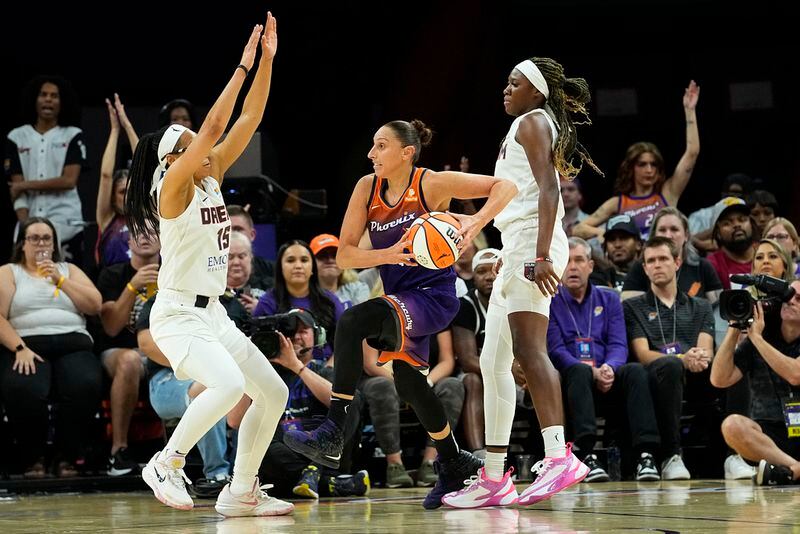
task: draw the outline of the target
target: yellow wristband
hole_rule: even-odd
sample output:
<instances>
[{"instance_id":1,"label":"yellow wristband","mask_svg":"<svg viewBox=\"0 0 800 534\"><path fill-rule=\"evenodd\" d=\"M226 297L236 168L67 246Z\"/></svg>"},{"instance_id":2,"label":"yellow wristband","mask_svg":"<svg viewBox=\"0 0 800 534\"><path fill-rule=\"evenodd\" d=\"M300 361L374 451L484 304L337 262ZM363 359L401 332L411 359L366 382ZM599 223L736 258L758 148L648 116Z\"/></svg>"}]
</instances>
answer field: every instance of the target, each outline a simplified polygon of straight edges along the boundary
<instances>
[{"instance_id":1,"label":"yellow wristband","mask_svg":"<svg viewBox=\"0 0 800 534\"><path fill-rule=\"evenodd\" d=\"M135 295L138 295L139 293L137 289L129 282L126 287L127 287L128 290Z\"/></svg>"},{"instance_id":2,"label":"yellow wristband","mask_svg":"<svg viewBox=\"0 0 800 534\"><path fill-rule=\"evenodd\" d=\"M677 358L682 359L684 358L684 353L679 353L675 355Z\"/></svg>"},{"instance_id":3,"label":"yellow wristband","mask_svg":"<svg viewBox=\"0 0 800 534\"><path fill-rule=\"evenodd\" d=\"M65 277L62 275L58 281L56 285L56 288L60 290L65 280Z\"/></svg>"}]
</instances>

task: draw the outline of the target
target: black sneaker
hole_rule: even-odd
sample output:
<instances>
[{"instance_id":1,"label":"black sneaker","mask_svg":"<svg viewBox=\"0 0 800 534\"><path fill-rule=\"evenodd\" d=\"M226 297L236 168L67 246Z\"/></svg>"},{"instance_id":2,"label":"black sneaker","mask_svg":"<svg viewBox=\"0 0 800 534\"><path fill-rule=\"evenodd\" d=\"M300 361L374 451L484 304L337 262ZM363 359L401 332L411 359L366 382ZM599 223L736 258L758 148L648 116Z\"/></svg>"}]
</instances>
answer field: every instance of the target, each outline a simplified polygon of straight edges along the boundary
<instances>
[{"instance_id":1,"label":"black sneaker","mask_svg":"<svg viewBox=\"0 0 800 534\"><path fill-rule=\"evenodd\" d=\"M442 506L442 497L448 493L462 489L464 486L464 481L469 479L478 472L479 469L484 466L484 461L478 458L468 451L461 450L456 458L446 462L435 461L434 466L435 470L438 474L438 478L435 485L425 498L422 505L426 509L435 509Z\"/></svg>"},{"instance_id":2,"label":"black sneaker","mask_svg":"<svg viewBox=\"0 0 800 534\"><path fill-rule=\"evenodd\" d=\"M762 459L759 464L755 482L761 486L770 486L791 485L795 483L792 472L788 467L772 464Z\"/></svg>"},{"instance_id":3,"label":"black sneaker","mask_svg":"<svg viewBox=\"0 0 800 534\"><path fill-rule=\"evenodd\" d=\"M589 468L589 472L582 482L606 482L610 480L610 477L600 464L596 455L594 454L589 454L581 461Z\"/></svg>"},{"instance_id":4,"label":"black sneaker","mask_svg":"<svg viewBox=\"0 0 800 534\"><path fill-rule=\"evenodd\" d=\"M365 496L369 491L371 486L367 470L362 470L353 475L341 475L334 477L329 477L328 483L329 495L338 497L357 496Z\"/></svg>"},{"instance_id":5,"label":"black sneaker","mask_svg":"<svg viewBox=\"0 0 800 534\"><path fill-rule=\"evenodd\" d=\"M226 478L214 479L200 478L188 487L188 491L195 497L200 498L217 498L223 489L230 481L229 477L224 477Z\"/></svg>"},{"instance_id":6,"label":"black sneaker","mask_svg":"<svg viewBox=\"0 0 800 534\"><path fill-rule=\"evenodd\" d=\"M312 431L291 430L284 433L283 441L292 450L307 457L313 462L334 469L338 469L344 444L344 439L342 431L334 422L327 418L319 427Z\"/></svg>"},{"instance_id":7,"label":"black sneaker","mask_svg":"<svg viewBox=\"0 0 800 534\"><path fill-rule=\"evenodd\" d=\"M126 448L120 448L116 453L109 458L107 474L110 476L120 476L140 472L139 464L130 457Z\"/></svg>"},{"instance_id":8,"label":"black sneaker","mask_svg":"<svg viewBox=\"0 0 800 534\"><path fill-rule=\"evenodd\" d=\"M636 481L659 481L661 478L658 472L653 455L649 453L642 453L636 469Z\"/></svg>"}]
</instances>

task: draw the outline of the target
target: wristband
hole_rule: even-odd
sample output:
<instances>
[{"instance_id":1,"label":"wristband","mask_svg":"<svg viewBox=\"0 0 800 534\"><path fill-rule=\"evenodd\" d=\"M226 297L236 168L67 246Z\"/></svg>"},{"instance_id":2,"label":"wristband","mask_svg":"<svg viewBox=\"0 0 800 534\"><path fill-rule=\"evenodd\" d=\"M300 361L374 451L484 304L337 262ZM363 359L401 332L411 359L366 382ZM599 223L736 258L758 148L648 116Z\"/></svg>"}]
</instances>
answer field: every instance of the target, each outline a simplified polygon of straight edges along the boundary
<instances>
[{"instance_id":1,"label":"wristband","mask_svg":"<svg viewBox=\"0 0 800 534\"><path fill-rule=\"evenodd\" d=\"M65 280L65 277L62 275L58 281L56 285L56 288L60 290Z\"/></svg>"},{"instance_id":2,"label":"wristband","mask_svg":"<svg viewBox=\"0 0 800 534\"><path fill-rule=\"evenodd\" d=\"M297 372L296 376L300 376L302 373L302 372L306 370L306 367L304 366L300 369L301 370Z\"/></svg>"},{"instance_id":3,"label":"wristband","mask_svg":"<svg viewBox=\"0 0 800 534\"><path fill-rule=\"evenodd\" d=\"M534 263L538 263L543 261L546 262L553 263L553 260L548 256L542 256L534 259Z\"/></svg>"},{"instance_id":4,"label":"wristband","mask_svg":"<svg viewBox=\"0 0 800 534\"><path fill-rule=\"evenodd\" d=\"M20 352L26 348L26 346L22 342L16 346L15 351L16 353Z\"/></svg>"},{"instance_id":5,"label":"wristband","mask_svg":"<svg viewBox=\"0 0 800 534\"><path fill-rule=\"evenodd\" d=\"M242 64L238 64L236 67L237 69L240 68L244 71L246 77L249 76L249 69Z\"/></svg>"},{"instance_id":6,"label":"wristband","mask_svg":"<svg viewBox=\"0 0 800 534\"><path fill-rule=\"evenodd\" d=\"M126 287L127 287L128 290L135 295L138 295L139 293L137 289L129 282L128 282Z\"/></svg>"}]
</instances>

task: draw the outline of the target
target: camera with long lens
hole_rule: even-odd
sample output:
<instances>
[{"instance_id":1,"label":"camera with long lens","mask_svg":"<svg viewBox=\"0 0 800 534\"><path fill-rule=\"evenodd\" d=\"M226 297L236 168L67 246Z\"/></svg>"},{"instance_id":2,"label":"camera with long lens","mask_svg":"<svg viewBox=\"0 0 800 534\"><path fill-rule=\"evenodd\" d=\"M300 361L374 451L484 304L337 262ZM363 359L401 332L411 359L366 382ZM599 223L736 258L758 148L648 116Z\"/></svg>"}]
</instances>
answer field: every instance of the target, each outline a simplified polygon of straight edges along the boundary
<instances>
[{"instance_id":1,"label":"camera with long lens","mask_svg":"<svg viewBox=\"0 0 800 534\"><path fill-rule=\"evenodd\" d=\"M755 299L748 290L743 289L723 291L720 296L720 315L733 326L742 330L747 329L752 319L755 305L760 302L764 312L765 322L779 316L781 304L790 301L796 290L787 282L781 279L765 275L736 274L731 276L731 281L742 285L755 287L763 295Z\"/></svg>"},{"instance_id":2,"label":"camera with long lens","mask_svg":"<svg viewBox=\"0 0 800 534\"><path fill-rule=\"evenodd\" d=\"M280 340L278 332L291 340L298 328L298 321L301 321L313 330L314 343L308 350L325 344L327 338L325 328L317 324L313 316L309 311L302 309L293 309L288 312L265 316L255 317L250 320L250 339L267 358L275 358L280 353Z\"/></svg>"}]
</instances>

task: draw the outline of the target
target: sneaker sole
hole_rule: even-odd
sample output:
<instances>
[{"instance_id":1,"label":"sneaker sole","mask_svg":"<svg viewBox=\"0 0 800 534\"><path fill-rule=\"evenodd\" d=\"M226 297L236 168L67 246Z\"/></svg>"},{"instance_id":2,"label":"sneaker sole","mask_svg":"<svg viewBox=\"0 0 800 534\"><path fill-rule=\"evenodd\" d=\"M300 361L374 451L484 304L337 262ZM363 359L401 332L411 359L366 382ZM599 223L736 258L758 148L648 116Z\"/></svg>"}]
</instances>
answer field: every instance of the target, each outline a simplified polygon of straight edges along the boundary
<instances>
[{"instance_id":1,"label":"sneaker sole","mask_svg":"<svg viewBox=\"0 0 800 534\"><path fill-rule=\"evenodd\" d=\"M309 485L304 483L293 488L293 494L298 496L310 498L317 499L319 498L319 494L311 489Z\"/></svg>"},{"instance_id":2,"label":"sneaker sole","mask_svg":"<svg viewBox=\"0 0 800 534\"><path fill-rule=\"evenodd\" d=\"M524 501L524 503L522 496L517 503L521 506L529 506L548 499L554 495L559 493L566 489L575 485L581 482L585 479L589 472L587 467L586 470L582 475L578 475L571 483L564 486L556 491L541 497L533 497Z\"/></svg>"},{"instance_id":3,"label":"sneaker sole","mask_svg":"<svg viewBox=\"0 0 800 534\"><path fill-rule=\"evenodd\" d=\"M132 468L127 468L121 469L111 468L107 470L107 475L110 476L114 477L119 476L123 476L129 474L135 470Z\"/></svg>"},{"instance_id":4,"label":"sneaker sole","mask_svg":"<svg viewBox=\"0 0 800 534\"><path fill-rule=\"evenodd\" d=\"M642 475L636 478L637 483L638 482L647 482L658 481L662 478L658 475Z\"/></svg>"},{"instance_id":5,"label":"sneaker sole","mask_svg":"<svg viewBox=\"0 0 800 534\"><path fill-rule=\"evenodd\" d=\"M284 434L283 441L289 448L296 452L305 456L313 462L334 469L338 469L340 462L337 460L332 460L316 449L309 446L302 442L298 441L288 434Z\"/></svg>"},{"instance_id":6,"label":"sneaker sole","mask_svg":"<svg viewBox=\"0 0 800 534\"><path fill-rule=\"evenodd\" d=\"M159 491L157 479L151 474L147 468L143 471L142 476L143 480L148 484L157 499L164 504L170 507L181 510L191 510L193 507L193 503L186 505L169 502L163 494Z\"/></svg>"},{"instance_id":7,"label":"sneaker sole","mask_svg":"<svg viewBox=\"0 0 800 534\"><path fill-rule=\"evenodd\" d=\"M223 505L215 504L215 510L221 515L227 518L236 517L257 517L280 516L291 514L294 510L294 506L290 504L288 508L284 510L268 511L261 513L254 513L254 510L242 510L238 508L234 508L230 509Z\"/></svg>"},{"instance_id":8,"label":"sneaker sole","mask_svg":"<svg viewBox=\"0 0 800 534\"><path fill-rule=\"evenodd\" d=\"M756 482L759 486L763 486L763 478L767 463L765 459L760 460L756 476Z\"/></svg>"}]
</instances>

